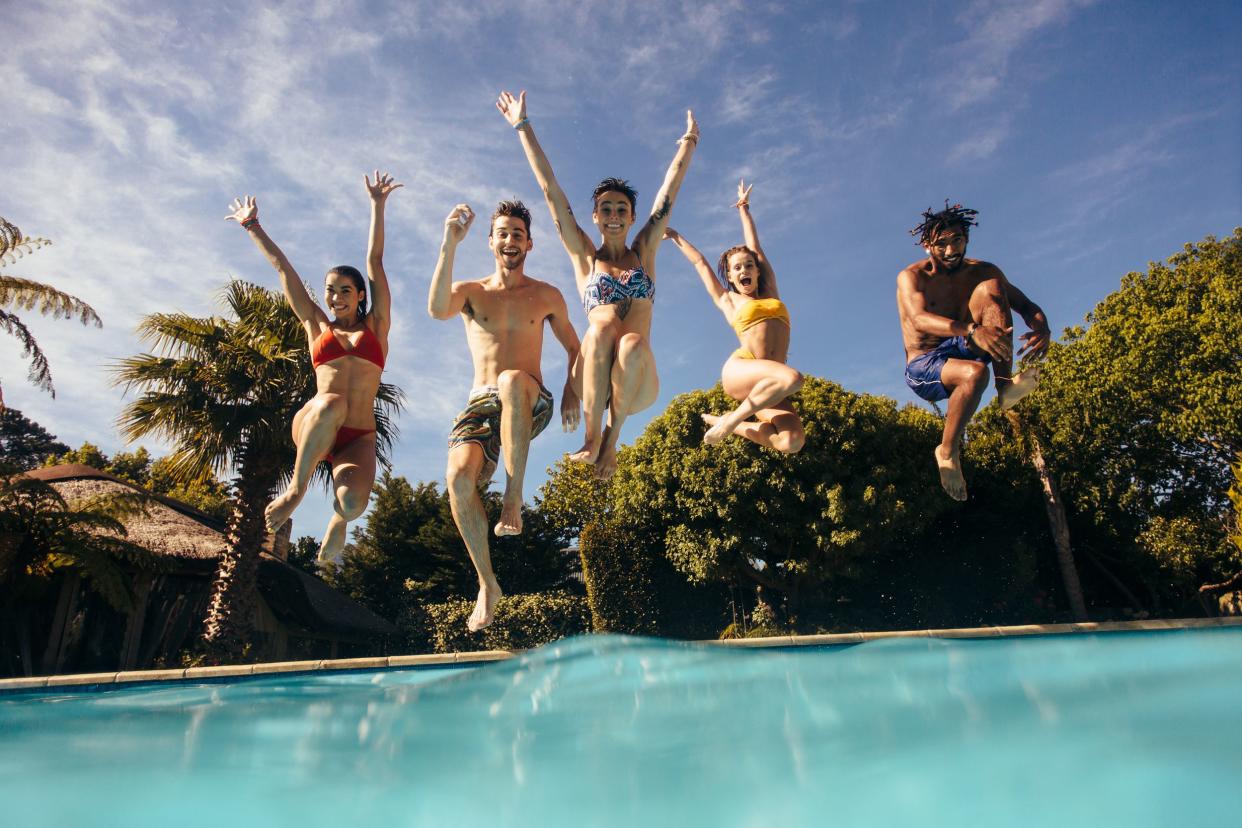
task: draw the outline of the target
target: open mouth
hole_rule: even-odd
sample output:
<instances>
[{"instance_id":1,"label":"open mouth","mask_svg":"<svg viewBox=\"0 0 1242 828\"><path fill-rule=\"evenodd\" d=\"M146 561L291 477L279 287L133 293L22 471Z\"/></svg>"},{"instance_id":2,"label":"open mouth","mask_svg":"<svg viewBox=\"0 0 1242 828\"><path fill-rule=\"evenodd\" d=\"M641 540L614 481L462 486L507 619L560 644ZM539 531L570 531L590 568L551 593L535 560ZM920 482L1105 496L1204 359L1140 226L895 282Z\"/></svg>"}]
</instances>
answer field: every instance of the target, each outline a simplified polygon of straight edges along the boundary
<instances>
[{"instance_id":1,"label":"open mouth","mask_svg":"<svg viewBox=\"0 0 1242 828\"><path fill-rule=\"evenodd\" d=\"M738 280L738 285L742 287L748 287L752 284L753 280L749 277L744 277Z\"/></svg>"},{"instance_id":2,"label":"open mouth","mask_svg":"<svg viewBox=\"0 0 1242 828\"><path fill-rule=\"evenodd\" d=\"M604 226L606 230L614 232L622 230L622 225L618 223L613 224L605 224Z\"/></svg>"},{"instance_id":3,"label":"open mouth","mask_svg":"<svg viewBox=\"0 0 1242 828\"><path fill-rule=\"evenodd\" d=\"M502 255L509 256L515 256L519 253L518 249L514 248L505 248L501 250Z\"/></svg>"}]
</instances>

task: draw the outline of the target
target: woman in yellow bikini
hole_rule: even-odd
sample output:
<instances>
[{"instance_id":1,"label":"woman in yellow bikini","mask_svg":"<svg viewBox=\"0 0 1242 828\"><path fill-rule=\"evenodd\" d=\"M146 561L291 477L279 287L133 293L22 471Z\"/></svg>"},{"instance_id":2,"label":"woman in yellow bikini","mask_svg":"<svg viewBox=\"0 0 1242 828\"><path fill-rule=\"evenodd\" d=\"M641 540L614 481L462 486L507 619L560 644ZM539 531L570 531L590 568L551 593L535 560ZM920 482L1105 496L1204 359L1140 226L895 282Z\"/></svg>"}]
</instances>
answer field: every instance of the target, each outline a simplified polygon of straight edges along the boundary
<instances>
[{"instance_id":1,"label":"woman in yellow bikini","mask_svg":"<svg viewBox=\"0 0 1242 828\"><path fill-rule=\"evenodd\" d=\"M715 445L733 433L764 446L786 453L797 453L805 441L804 428L788 399L801 388L803 375L785 364L790 338L790 320L787 308L779 297L775 274L762 249L749 208L750 188L739 182L737 203L746 244L728 249L721 256L717 265L720 281L703 254L671 228L665 234L695 267L708 293L738 335L741 347L732 354L721 371L724 391L742 404L726 415L702 415L710 426L703 441Z\"/></svg>"}]
</instances>

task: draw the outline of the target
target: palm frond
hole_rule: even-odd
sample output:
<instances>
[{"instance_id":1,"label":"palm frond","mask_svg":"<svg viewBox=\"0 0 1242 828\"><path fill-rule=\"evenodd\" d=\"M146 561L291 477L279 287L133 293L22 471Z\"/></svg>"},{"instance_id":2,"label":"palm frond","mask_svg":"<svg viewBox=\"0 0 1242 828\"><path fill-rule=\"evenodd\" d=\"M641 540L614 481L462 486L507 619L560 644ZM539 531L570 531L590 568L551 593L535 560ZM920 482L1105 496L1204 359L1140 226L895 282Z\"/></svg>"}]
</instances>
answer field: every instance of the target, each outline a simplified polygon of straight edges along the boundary
<instances>
[{"instance_id":1,"label":"palm frond","mask_svg":"<svg viewBox=\"0 0 1242 828\"><path fill-rule=\"evenodd\" d=\"M31 359L27 377L31 383L55 397L50 368L46 356L31 333L16 315L0 309L0 329L22 341L23 355Z\"/></svg>"},{"instance_id":2,"label":"palm frond","mask_svg":"<svg viewBox=\"0 0 1242 828\"><path fill-rule=\"evenodd\" d=\"M36 309L42 315L60 319L77 319L84 325L92 324L96 327L102 327L102 322L93 308L82 300L43 283L8 275L0 275L0 305L11 305L26 310Z\"/></svg>"},{"instance_id":3,"label":"palm frond","mask_svg":"<svg viewBox=\"0 0 1242 828\"><path fill-rule=\"evenodd\" d=\"M21 257L30 253L34 250L51 244L50 240L39 237L26 237L21 230L0 216L0 264L11 264Z\"/></svg>"}]
</instances>

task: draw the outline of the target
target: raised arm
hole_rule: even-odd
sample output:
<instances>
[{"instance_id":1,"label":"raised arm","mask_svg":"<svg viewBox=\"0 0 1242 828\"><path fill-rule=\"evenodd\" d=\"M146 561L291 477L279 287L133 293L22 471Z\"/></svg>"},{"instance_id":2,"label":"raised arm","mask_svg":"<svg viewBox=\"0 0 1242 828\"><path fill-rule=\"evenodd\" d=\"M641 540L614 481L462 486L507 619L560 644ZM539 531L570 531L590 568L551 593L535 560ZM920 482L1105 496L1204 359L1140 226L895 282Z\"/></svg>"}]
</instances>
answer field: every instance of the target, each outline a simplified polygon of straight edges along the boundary
<instances>
[{"instance_id":1,"label":"raised arm","mask_svg":"<svg viewBox=\"0 0 1242 828\"><path fill-rule=\"evenodd\" d=\"M655 253L667 227L673 206L699 139L699 129L691 111L687 109L686 122L686 133L678 140L678 149L668 169L663 183L655 199L651 215L635 238L635 249L648 269L653 269Z\"/></svg>"},{"instance_id":2,"label":"raised arm","mask_svg":"<svg viewBox=\"0 0 1242 828\"><path fill-rule=\"evenodd\" d=\"M919 288L917 275L908 268L901 271L898 278L897 298L902 318L909 321L918 332L944 338L964 336L973 344L999 362L1008 362L1012 356L1012 347L1009 336L1012 330L956 320L927 311L924 293Z\"/></svg>"},{"instance_id":3,"label":"raised arm","mask_svg":"<svg viewBox=\"0 0 1242 828\"><path fill-rule=\"evenodd\" d=\"M553 302L553 310L548 319L553 334L565 349L567 358L566 378L561 397L561 415L563 431L574 432L578 427L581 417L580 402L572 381L573 370L578 358L580 347L580 340L569 318L566 303L560 291L553 287L548 287L555 295Z\"/></svg>"},{"instance_id":4,"label":"raised arm","mask_svg":"<svg viewBox=\"0 0 1242 828\"><path fill-rule=\"evenodd\" d=\"M474 213L467 204L457 204L446 218L443 238L429 292L428 311L432 317L442 320L451 318L463 310L465 303L465 294L455 289L452 281L456 247L466 235L474 219Z\"/></svg>"},{"instance_id":5,"label":"raised arm","mask_svg":"<svg viewBox=\"0 0 1242 828\"><path fill-rule=\"evenodd\" d=\"M756 253L757 264L765 276L764 284L771 298L779 298L779 292L774 271L760 244L756 226L749 209L749 195L754 185L746 186L743 179L738 186L738 198L735 206L739 211L744 237L744 244Z\"/></svg>"},{"instance_id":6,"label":"raised arm","mask_svg":"<svg viewBox=\"0 0 1242 828\"><path fill-rule=\"evenodd\" d=\"M278 273L281 281L283 293L298 319L306 326L315 328L328 323L327 317L310 296L304 284L282 251L266 233L258 221L258 210L255 196L237 197L230 206L233 212L224 219L236 221L245 229L252 240Z\"/></svg>"},{"instance_id":7,"label":"raised arm","mask_svg":"<svg viewBox=\"0 0 1242 828\"><path fill-rule=\"evenodd\" d=\"M733 311L732 304L728 298L728 292L721 286L706 257L691 243L672 228L665 228L664 238L672 242L694 267L711 299L724 314L727 320L731 321Z\"/></svg>"},{"instance_id":8,"label":"raised arm","mask_svg":"<svg viewBox=\"0 0 1242 828\"><path fill-rule=\"evenodd\" d=\"M523 90L517 99L506 91L502 91L496 103L497 108L518 134L528 161L544 196L563 245L575 263L578 273L586 273L594 252L594 247L589 237L576 222L568 199L555 177L550 163L536 137L526 113L526 94Z\"/></svg>"},{"instance_id":9,"label":"raised arm","mask_svg":"<svg viewBox=\"0 0 1242 828\"><path fill-rule=\"evenodd\" d=\"M392 191L403 186L386 173L375 170L375 183L364 174L364 182L371 201L371 217L367 263L371 304L370 314L375 320L374 329L378 336L386 337L391 321L391 294L383 262L385 233L384 228L384 212L387 198Z\"/></svg>"},{"instance_id":10,"label":"raised arm","mask_svg":"<svg viewBox=\"0 0 1242 828\"><path fill-rule=\"evenodd\" d=\"M1011 282L1006 280L1007 296L1011 309L1020 315L1030 330L1019 337L1024 343L1018 353L1019 358L1027 355L1037 358L1042 357L1047 351L1050 341L1050 327L1044 311Z\"/></svg>"}]
</instances>

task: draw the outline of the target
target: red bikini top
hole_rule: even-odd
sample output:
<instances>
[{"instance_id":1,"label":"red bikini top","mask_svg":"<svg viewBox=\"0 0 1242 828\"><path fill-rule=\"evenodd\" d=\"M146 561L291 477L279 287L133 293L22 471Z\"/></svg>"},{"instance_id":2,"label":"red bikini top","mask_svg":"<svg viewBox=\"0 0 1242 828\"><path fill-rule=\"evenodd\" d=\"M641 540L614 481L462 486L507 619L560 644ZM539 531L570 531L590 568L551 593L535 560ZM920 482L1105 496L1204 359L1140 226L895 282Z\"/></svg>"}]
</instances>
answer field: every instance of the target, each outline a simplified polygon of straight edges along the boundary
<instances>
[{"instance_id":1,"label":"red bikini top","mask_svg":"<svg viewBox=\"0 0 1242 828\"><path fill-rule=\"evenodd\" d=\"M312 366L317 367L346 356L354 356L369 361L383 369L385 364L384 353L379 339L369 327L363 327L363 333L356 346L349 349L344 347L334 333L333 328L327 328L313 342L311 346Z\"/></svg>"}]
</instances>

